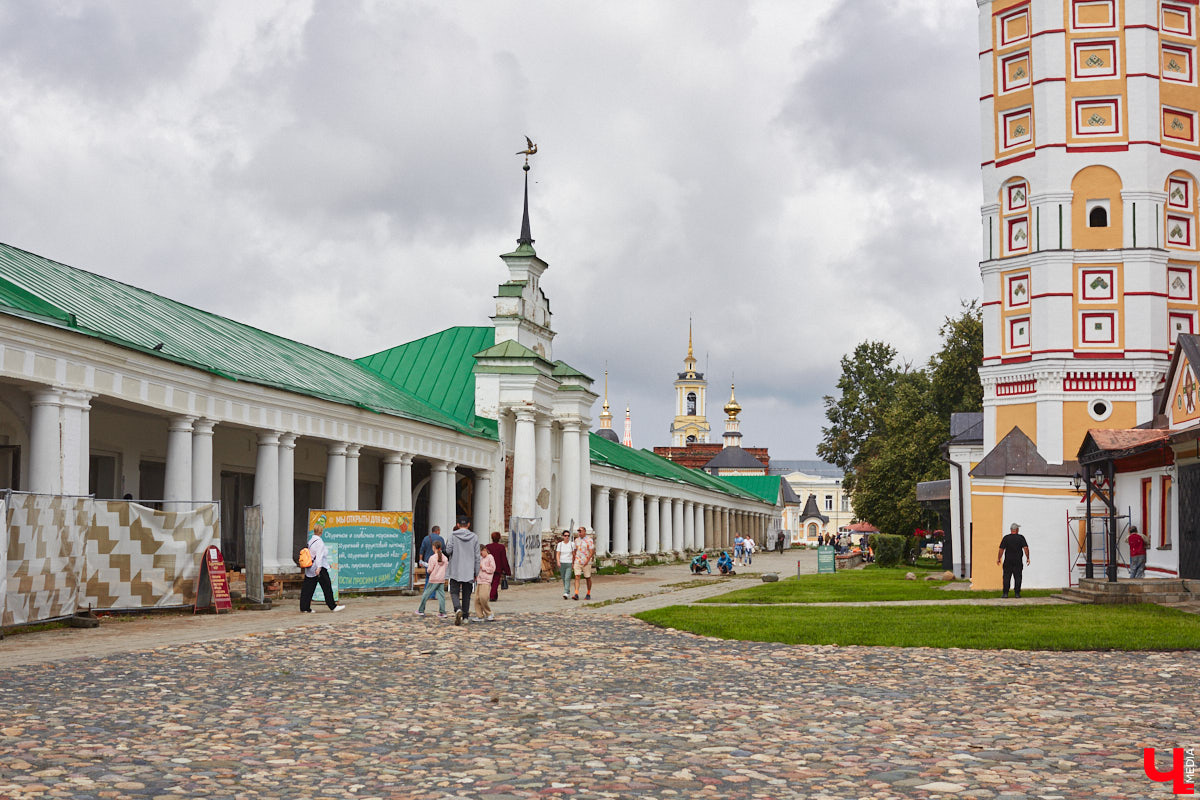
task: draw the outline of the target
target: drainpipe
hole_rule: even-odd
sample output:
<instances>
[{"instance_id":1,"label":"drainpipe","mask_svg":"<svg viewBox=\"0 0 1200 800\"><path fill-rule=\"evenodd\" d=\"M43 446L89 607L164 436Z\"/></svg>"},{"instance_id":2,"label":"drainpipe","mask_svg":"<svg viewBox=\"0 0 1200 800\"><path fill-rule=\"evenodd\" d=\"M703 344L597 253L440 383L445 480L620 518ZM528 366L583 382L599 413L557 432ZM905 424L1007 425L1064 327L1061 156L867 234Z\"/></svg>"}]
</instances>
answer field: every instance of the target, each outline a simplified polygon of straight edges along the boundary
<instances>
[{"instance_id":1,"label":"drainpipe","mask_svg":"<svg viewBox=\"0 0 1200 800\"><path fill-rule=\"evenodd\" d=\"M962 465L952 461L946 452L939 451L940 457L958 473L958 499L959 521L958 531L960 540L959 558L960 562L960 578L966 578L965 571L965 524L963 512L963 478Z\"/></svg>"}]
</instances>

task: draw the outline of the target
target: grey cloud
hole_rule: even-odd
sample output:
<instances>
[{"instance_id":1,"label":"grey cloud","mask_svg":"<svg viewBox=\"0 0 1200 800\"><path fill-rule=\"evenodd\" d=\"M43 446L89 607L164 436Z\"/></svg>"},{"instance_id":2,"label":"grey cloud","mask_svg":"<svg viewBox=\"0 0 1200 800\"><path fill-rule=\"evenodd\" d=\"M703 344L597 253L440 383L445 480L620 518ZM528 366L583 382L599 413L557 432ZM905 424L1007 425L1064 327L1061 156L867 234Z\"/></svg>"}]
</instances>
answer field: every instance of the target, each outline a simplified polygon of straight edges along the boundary
<instances>
[{"instance_id":1,"label":"grey cloud","mask_svg":"<svg viewBox=\"0 0 1200 800\"><path fill-rule=\"evenodd\" d=\"M963 98L973 98L978 92L975 7L963 2L933 20L921 16L910 6L845 0L822 23L821 54L794 87L779 120L793 131L800 145L849 169L865 166L893 172L916 169L937 173L955 172L969 165L978 166L978 115L964 113Z\"/></svg>"},{"instance_id":2,"label":"grey cloud","mask_svg":"<svg viewBox=\"0 0 1200 800\"><path fill-rule=\"evenodd\" d=\"M0 60L28 76L59 88L94 94L105 100L123 99L178 76L198 50L206 28L203 12L191 3L155 0L123 0L119 2L51 2L40 0L13 0L0 6Z\"/></svg>"}]
</instances>

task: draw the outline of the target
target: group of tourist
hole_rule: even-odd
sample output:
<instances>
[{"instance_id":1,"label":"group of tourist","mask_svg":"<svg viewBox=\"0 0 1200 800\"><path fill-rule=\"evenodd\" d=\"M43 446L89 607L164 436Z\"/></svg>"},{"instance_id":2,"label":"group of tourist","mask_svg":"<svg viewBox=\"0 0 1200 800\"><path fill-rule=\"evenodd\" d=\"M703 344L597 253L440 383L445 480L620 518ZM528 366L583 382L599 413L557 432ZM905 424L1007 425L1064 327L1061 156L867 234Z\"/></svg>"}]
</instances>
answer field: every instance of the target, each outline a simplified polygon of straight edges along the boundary
<instances>
[{"instance_id":1,"label":"group of tourist","mask_svg":"<svg viewBox=\"0 0 1200 800\"><path fill-rule=\"evenodd\" d=\"M479 546L477 534L469 528L467 517L460 517L449 538L442 538L439 526L434 526L430 534L422 542L418 565L426 569L426 583L416 615L424 616L428 600L437 597L439 609L438 617L447 617L445 599L447 581L449 585L455 625L470 622L495 621L490 603L498 599L499 590L507 585L507 578L512 576L505 546L501 542L501 533L492 531L490 544ZM472 593L474 597L475 617L470 616Z\"/></svg>"},{"instance_id":2,"label":"group of tourist","mask_svg":"<svg viewBox=\"0 0 1200 800\"><path fill-rule=\"evenodd\" d=\"M701 553L691 559L690 568L692 574L714 574L707 553ZM734 559L730 557L727 551L721 551L716 561L718 574L729 575L736 574L734 569L736 565Z\"/></svg>"},{"instance_id":3,"label":"group of tourist","mask_svg":"<svg viewBox=\"0 0 1200 800\"><path fill-rule=\"evenodd\" d=\"M579 600L580 583L582 578L586 585L585 600L591 600L592 580L592 571L596 550L595 542L588 534L586 528L580 526L573 541L570 530L563 530L559 541L556 546L557 563L563 586L563 599Z\"/></svg>"}]
</instances>

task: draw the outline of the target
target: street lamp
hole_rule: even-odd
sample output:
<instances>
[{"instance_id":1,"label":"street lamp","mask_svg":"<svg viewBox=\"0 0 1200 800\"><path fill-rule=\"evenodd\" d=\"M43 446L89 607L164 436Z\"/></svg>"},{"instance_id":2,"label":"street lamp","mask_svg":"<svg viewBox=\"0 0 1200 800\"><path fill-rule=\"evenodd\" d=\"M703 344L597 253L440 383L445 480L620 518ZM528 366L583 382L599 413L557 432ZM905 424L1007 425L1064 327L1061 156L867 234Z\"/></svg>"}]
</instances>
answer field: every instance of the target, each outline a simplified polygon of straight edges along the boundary
<instances>
[{"instance_id":1,"label":"street lamp","mask_svg":"<svg viewBox=\"0 0 1200 800\"><path fill-rule=\"evenodd\" d=\"M1086 478L1078 471L1072 478L1072 483L1076 491L1086 491L1085 530L1087 557L1084 575L1088 578L1094 577L1092 556L1091 503L1093 494L1105 504L1108 512L1107 558L1106 573L1109 582L1116 582L1117 578L1116 550L1117 546L1115 492L1108 473L1101 465L1097 465L1094 473Z\"/></svg>"}]
</instances>

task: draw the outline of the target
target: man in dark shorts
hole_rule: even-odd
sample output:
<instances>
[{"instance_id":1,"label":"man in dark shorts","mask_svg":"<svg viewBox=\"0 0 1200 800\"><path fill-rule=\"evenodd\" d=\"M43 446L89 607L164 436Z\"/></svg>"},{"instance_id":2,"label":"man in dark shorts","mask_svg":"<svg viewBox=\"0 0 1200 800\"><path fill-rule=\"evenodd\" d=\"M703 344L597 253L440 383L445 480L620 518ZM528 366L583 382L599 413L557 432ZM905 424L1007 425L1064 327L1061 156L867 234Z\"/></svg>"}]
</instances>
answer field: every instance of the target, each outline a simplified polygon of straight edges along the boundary
<instances>
[{"instance_id":1,"label":"man in dark shorts","mask_svg":"<svg viewBox=\"0 0 1200 800\"><path fill-rule=\"evenodd\" d=\"M1023 565L1021 559L1023 550L1026 565L1030 564L1028 542L1019 532L1020 524L1013 522L1010 527L1010 533L1002 538L999 546L997 564L1003 566L1003 590L1002 597L1007 598L1009 594L1010 581L1013 585L1015 590L1015 596L1019 598L1021 593Z\"/></svg>"}]
</instances>

